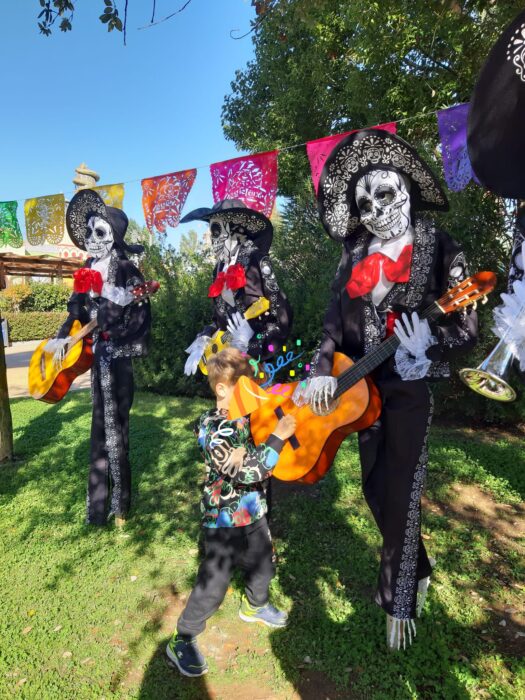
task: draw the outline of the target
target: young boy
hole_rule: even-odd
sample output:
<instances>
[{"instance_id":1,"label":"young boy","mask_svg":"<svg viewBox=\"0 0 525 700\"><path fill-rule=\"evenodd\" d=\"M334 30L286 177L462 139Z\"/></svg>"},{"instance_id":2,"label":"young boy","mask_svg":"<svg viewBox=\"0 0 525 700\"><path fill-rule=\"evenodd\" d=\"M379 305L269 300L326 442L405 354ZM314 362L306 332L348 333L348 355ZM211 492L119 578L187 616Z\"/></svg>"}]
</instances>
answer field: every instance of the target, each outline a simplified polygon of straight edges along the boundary
<instances>
[{"instance_id":1,"label":"young boy","mask_svg":"<svg viewBox=\"0 0 525 700\"><path fill-rule=\"evenodd\" d=\"M235 385L241 375L254 376L247 358L236 348L228 348L208 360L208 380L217 400L216 408L205 412L199 421L198 442L206 463L206 478L201 509L203 516L205 555L198 572L196 584L177 623L177 630L168 644L166 651L168 657L184 676L200 676L207 672L208 666L197 645L195 637L205 629L206 620L218 609L224 598L235 567L241 568L245 575L245 594L239 612L241 619L247 622L259 622L270 627L285 627L288 614L278 610L268 602L269 584L274 574L273 553L270 533L266 519L267 506L266 497L267 484L285 441L294 434L296 419L289 415L280 419L274 431L265 442L256 447L251 436L249 416L233 421L227 420L228 409Z\"/></svg>"}]
</instances>

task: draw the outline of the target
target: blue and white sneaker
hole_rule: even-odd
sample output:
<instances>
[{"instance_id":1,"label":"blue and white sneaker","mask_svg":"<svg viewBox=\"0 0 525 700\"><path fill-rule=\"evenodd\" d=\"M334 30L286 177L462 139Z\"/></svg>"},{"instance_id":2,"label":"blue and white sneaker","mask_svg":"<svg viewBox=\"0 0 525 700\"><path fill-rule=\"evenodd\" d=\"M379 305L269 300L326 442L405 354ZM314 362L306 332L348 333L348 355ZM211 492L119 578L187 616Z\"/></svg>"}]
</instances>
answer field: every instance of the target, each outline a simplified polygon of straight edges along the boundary
<instances>
[{"instance_id":1,"label":"blue and white sneaker","mask_svg":"<svg viewBox=\"0 0 525 700\"><path fill-rule=\"evenodd\" d=\"M166 653L168 658L178 669L183 676L196 677L206 674L208 670L208 666L204 658L197 645L196 639L191 637L183 637L174 633L166 648Z\"/></svg>"},{"instance_id":2,"label":"blue and white sneaker","mask_svg":"<svg viewBox=\"0 0 525 700\"><path fill-rule=\"evenodd\" d=\"M239 611L239 617L246 622L258 622L272 628L281 628L286 627L288 619L288 615L285 611L280 611L269 603L260 607L252 606L246 598L243 597Z\"/></svg>"}]
</instances>

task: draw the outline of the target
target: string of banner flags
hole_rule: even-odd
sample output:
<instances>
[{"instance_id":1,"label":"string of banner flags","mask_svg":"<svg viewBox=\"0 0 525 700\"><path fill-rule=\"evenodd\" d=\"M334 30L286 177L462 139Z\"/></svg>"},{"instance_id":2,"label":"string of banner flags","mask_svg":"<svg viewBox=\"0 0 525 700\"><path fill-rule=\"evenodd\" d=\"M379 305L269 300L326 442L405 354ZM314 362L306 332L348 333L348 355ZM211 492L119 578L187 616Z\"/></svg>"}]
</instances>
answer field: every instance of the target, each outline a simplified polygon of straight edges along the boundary
<instances>
[{"instance_id":1,"label":"string of banner flags","mask_svg":"<svg viewBox=\"0 0 525 700\"><path fill-rule=\"evenodd\" d=\"M214 203L223 199L241 199L245 205L270 216L274 207L278 182L278 152L305 146L310 164L313 184L316 192L324 163L336 144L356 129L340 134L332 135L293 146L239 157L209 165ZM469 103L463 103L436 112L420 114L372 127L396 133L396 124L425 116L436 115L440 139L445 182L451 191L461 191L472 180L477 182L469 160L466 140ZM196 179L198 167L139 180L142 186L142 202L146 225L151 233L165 233L168 226L174 228L178 225L183 207ZM64 193L25 199L24 210L27 240L33 246L61 243L65 226L65 200ZM23 239L17 215L18 201L0 201L0 247L22 247ZM101 196L107 205L122 209L126 182L93 187Z\"/></svg>"}]
</instances>

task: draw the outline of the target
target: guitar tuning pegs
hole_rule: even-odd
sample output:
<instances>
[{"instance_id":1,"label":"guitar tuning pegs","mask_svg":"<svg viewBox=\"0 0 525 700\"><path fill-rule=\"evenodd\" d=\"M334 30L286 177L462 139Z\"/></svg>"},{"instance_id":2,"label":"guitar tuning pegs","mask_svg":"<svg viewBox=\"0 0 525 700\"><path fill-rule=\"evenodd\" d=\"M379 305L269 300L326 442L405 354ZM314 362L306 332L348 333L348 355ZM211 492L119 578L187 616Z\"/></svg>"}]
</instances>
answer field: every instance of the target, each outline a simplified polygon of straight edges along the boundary
<instances>
[{"instance_id":1,"label":"guitar tuning pegs","mask_svg":"<svg viewBox=\"0 0 525 700\"><path fill-rule=\"evenodd\" d=\"M478 300L474 301L472 305L472 309L475 311L477 308L478 302L476 301Z\"/></svg>"},{"instance_id":2,"label":"guitar tuning pegs","mask_svg":"<svg viewBox=\"0 0 525 700\"><path fill-rule=\"evenodd\" d=\"M488 299L487 295L484 295L481 300L481 304L484 305L488 303Z\"/></svg>"}]
</instances>

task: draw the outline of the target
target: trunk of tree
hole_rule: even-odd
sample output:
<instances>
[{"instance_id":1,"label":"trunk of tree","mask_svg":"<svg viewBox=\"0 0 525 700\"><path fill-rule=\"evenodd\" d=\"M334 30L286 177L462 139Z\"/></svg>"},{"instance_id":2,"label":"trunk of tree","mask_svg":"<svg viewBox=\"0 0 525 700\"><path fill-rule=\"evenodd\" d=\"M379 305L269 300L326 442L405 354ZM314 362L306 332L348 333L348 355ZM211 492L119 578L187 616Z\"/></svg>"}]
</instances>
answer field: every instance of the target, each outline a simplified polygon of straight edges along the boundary
<instances>
[{"instance_id":1,"label":"trunk of tree","mask_svg":"<svg viewBox=\"0 0 525 700\"><path fill-rule=\"evenodd\" d=\"M3 336L0 335L0 462L13 459L13 438L12 419L10 407L7 379L7 372ZM0 334L2 320L0 315Z\"/></svg>"}]
</instances>

